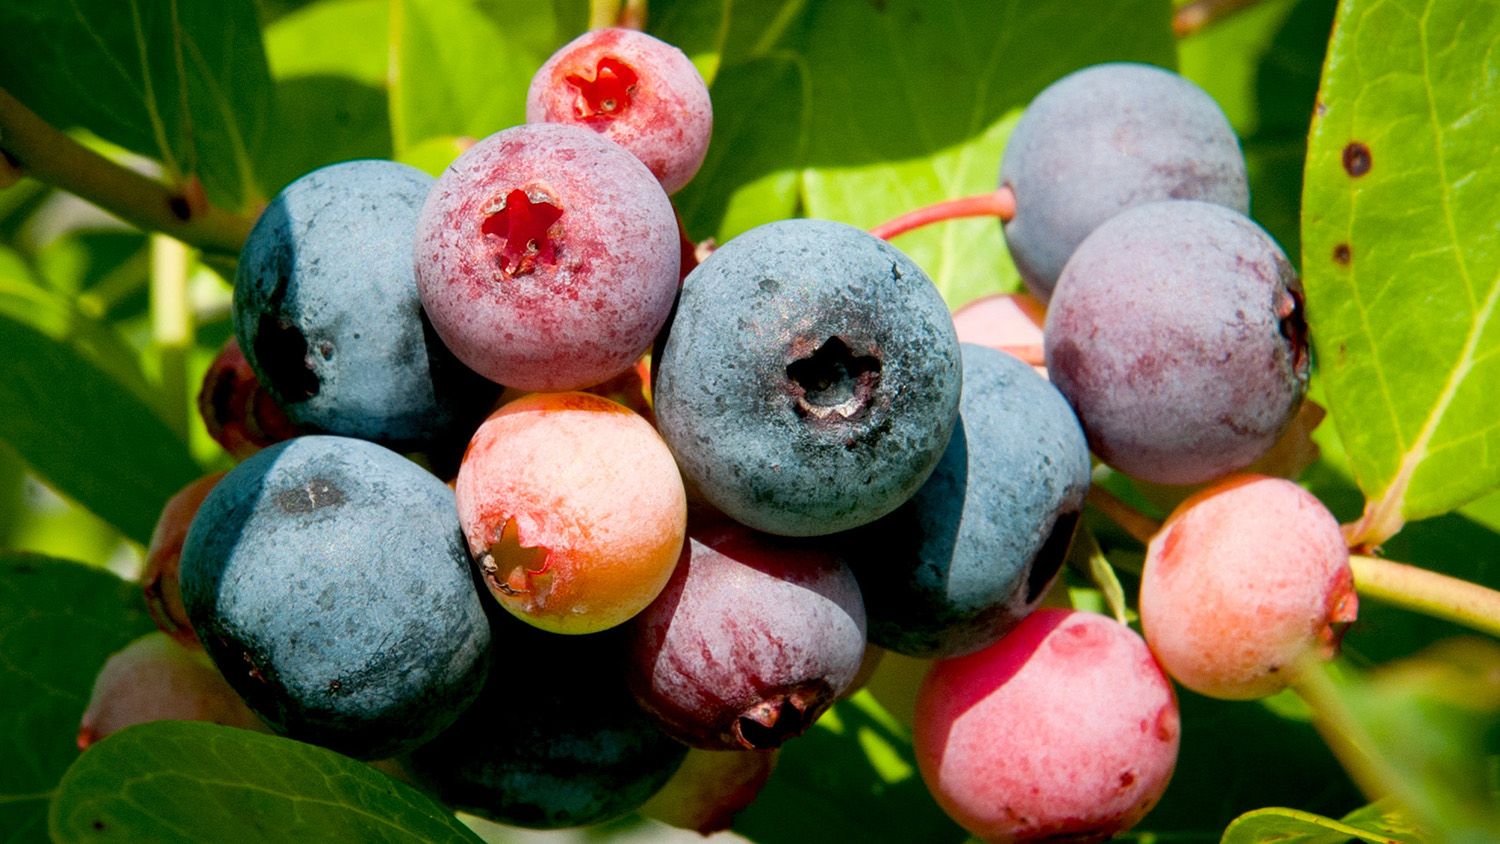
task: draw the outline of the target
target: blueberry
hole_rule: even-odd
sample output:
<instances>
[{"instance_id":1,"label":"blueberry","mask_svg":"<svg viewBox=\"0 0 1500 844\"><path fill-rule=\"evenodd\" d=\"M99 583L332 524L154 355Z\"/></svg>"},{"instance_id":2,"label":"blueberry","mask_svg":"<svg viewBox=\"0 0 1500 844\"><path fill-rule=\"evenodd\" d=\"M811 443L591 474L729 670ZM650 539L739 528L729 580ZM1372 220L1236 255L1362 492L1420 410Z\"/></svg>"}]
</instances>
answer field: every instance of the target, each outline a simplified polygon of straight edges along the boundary
<instances>
[{"instance_id":1,"label":"blueberry","mask_svg":"<svg viewBox=\"0 0 1500 844\"><path fill-rule=\"evenodd\" d=\"M1085 237L1108 218L1135 204L1166 199L1203 199L1247 213L1249 202L1246 167L1235 132L1213 98L1192 82L1168 70L1141 64L1107 63L1077 71L1048 86L1028 106L1006 145L999 181L1010 186L1016 197L1016 216L1003 227L1008 250L1030 291L1046 303L1068 258Z\"/></svg>"},{"instance_id":2,"label":"blueberry","mask_svg":"<svg viewBox=\"0 0 1500 844\"><path fill-rule=\"evenodd\" d=\"M180 577L185 608L200 641L230 684L268 724L280 733L362 758L381 758L412 747L449 725L478 693L485 677L489 630L457 517L453 493L437 478L380 445L343 437L308 435L267 448L230 471L207 496L192 523L182 553Z\"/></svg>"},{"instance_id":3,"label":"blueberry","mask_svg":"<svg viewBox=\"0 0 1500 844\"><path fill-rule=\"evenodd\" d=\"M1310 364L1300 282L1284 252L1254 221L1230 209L1199 201L1165 201L1132 207L1099 226L1079 247L1064 269L1047 315L1044 342L1047 367L1054 384L1075 409L1096 455L1115 469L1152 483L1180 485L1206 482L1248 466L1268 452L1294 418L1306 388Z\"/></svg>"},{"instance_id":4,"label":"blueberry","mask_svg":"<svg viewBox=\"0 0 1500 844\"><path fill-rule=\"evenodd\" d=\"M465 368L442 344L421 309L412 255L418 214L434 180L415 168L393 162L369 160L340 163L311 172L286 187L263 212L242 251L235 285L234 318L238 341L256 374L294 423L308 430L362 438L397 447L422 447L467 434L495 398L498 388Z\"/></svg>"},{"instance_id":5,"label":"blueberry","mask_svg":"<svg viewBox=\"0 0 1500 844\"><path fill-rule=\"evenodd\" d=\"M818 535L851 528L888 513L915 492L942 454L956 417L960 386L959 349L950 315L928 276L898 249L856 228L828 221L797 219L763 225L726 243L688 276L659 362L655 395L659 426L683 470L711 503L732 517L759 530L786 535Z\"/></svg>"},{"instance_id":6,"label":"blueberry","mask_svg":"<svg viewBox=\"0 0 1500 844\"><path fill-rule=\"evenodd\" d=\"M944 657L973 652L994 642L1035 608L1062 565L1089 485L1091 461L1083 431L1066 400L1028 365L1002 351L963 343L963 388L958 425L938 466L915 496L895 512L848 535L848 553L865 599L871 640L882 647L918 657Z\"/></svg>"},{"instance_id":7,"label":"blueberry","mask_svg":"<svg viewBox=\"0 0 1500 844\"><path fill-rule=\"evenodd\" d=\"M572 636L539 631L503 613L493 613L496 648L488 682L479 699L452 727L401 761L414 780L454 808L502 823L535 828L573 827L606 821L636 809L664 785L680 765L688 749L659 731L630 697L625 685L623 643L618 631Z\"/></svg>"}]
</instances>

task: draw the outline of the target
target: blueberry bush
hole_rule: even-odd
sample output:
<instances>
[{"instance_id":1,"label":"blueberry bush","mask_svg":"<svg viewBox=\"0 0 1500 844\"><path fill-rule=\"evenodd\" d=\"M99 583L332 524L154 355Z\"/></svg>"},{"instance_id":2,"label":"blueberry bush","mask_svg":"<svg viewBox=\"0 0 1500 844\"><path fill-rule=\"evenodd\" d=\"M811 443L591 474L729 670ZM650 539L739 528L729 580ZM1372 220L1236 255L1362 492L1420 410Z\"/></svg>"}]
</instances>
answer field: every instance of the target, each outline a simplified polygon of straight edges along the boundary
<instances>
[{"instance_id":1,"label":"blueberry bush","mask_svg":"<svg viewBox=\"0 0 1500 844\"><path fill-rule=\"evenodd\" d=\"M1140 841L1471 842L1500 840L1500 413L1500 4L1467 0L624 0L0 0L0 556L0 842L270 840L511 841L511 829L461 814L405 771L283 736L205 723L156 720L98 738L79 726L105 660L153 629L143 557L167 500L196 478L235 466L198 409L270 400L216 357L235 334L233 288L242 247L270 200L295 179L332 162L381 158L436 176L475 141L527 121L528 86L556 50L593 28L623 24L681 48L709 87L713 134L696 175L672 195L687 262L759 225L806 216L868 230L925 205L994 191L1007 141L1030 100L1067 73L1106 62L1137 62L1174 70L1206 91L1229 118L1247 163L1251 213L1299 271L1312 357L1307 398L1293 428L1313 431L1283 466L1341 522L1360 605L1334 659L1301 672L1288 689L1254 701L1215 700L1176 685L1181 750L1161 800L1122 837ZM927 660L887 653L859 692L838 698L804 734L787 740L756 799L733 818L733 831L754 842L967 841L924 783L912 726ZM510 729L527 764L615 767L555 777L537 817L616 817L589 836L641 834L644 817L628 811L663 781L683 749L655 734L600 740L582 722L635 723L594 681L628 659L581 659L531 643L531 631L493 647L481 701L497 700L493 717L470 710L452 743L421 756L439 779L505 779L506 773L458 771L470 735ZM1051 559L1023 603L1103 613L1134 626L1148 541L1185 495L1097 465L1070 552L1046 538ZM1024 286L995 214L932 224L890 236L952 309ZM736 339L732 325L668 356L707 355L678 380L715 372L715 344ZM997 718L1077 737L1057 715L1016 708ZM613 66L591 109L614 110L633 73ZM371 476L371 521L409 519ZM457 469L460 446L420 460L444 480ZM746 436L754 413L730 408L722 440ZM648 743L663 766L646 776L624 751ZM901 615L902 590L885 590L871 621ZM268 403L237 423L241 444L261 430ZM326 223L365 231L351 205ZM269 545L271 557L299 541L290 529ZM838 346L846 370L872 353ZM588 779L604 797L569 805ZM902 544L866 531L865 551ZM358 292L328 307L360 310ZM488 614L500 612L473 574ZM886 480L910 494L920 479Z\"/></svg>"}]
</instances>

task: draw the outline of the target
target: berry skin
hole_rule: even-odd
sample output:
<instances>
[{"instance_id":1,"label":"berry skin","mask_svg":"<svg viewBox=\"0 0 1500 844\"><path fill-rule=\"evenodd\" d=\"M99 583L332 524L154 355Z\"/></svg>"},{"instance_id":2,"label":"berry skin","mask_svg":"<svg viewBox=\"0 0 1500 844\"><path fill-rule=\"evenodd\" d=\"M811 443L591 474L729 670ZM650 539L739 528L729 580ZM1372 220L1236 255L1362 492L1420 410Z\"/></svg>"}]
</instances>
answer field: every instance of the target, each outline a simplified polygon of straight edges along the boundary
<instances>
[{"instance_id":1,"label":"berry skin","mask_svg":"<svg viewBox=\"0 0 1500 844\"><path fill-rule=\"evenodd\" d=\"M956 310L953 314L956 333L961 343L973 343L1016 354L1022 350L1039 349L1043 343L1043 327L1045 320L1045 307L1033 297L1024 293L1010 294L994 294L975 299ZM1039 375L1046 377L1045 367L1034 366Z\"/></svg>"},{"instance_id":2,"label":"berry skin","mask_svg":"<svg viewBox=\"0 0 1500 844\"><path fill-rule=\"evenodd\" d=\"M705 836L729 828L737 814L753 802L772 775L779 751L710 751L693 749L688 752L683 764L663 788L641 807L641 814L678 828L694 830Z\"/></svg>"},{"instance_id":3,"label":"berry skin","mask_svg":"<svg viewBox=\"0 0 1500 844\"><path fill-rule=\"evenodd\" d=\"M1099 842L1132 827L1153 807L1166 788L1176 761L1181 726L1172 686L1137 633L1105 616L1046 607L1031 614L1001 640L976 654L936 662L919 691L913 731L914 748L921 775L940 806L967 831L986 842L1053 841Z\"/></svg>"},{"instance_id":4,"label":"berry skin","mask_svg":"<svg viewBox=\"0 0 1500 844\"><path fill-rule=\"evenodd\" d=\"M299 433L296 426L275 401L270 392L261 384L239 346L237 339L231 335L207 370L197 398L198 409L210 436L237 460L243 460L262 448L295 436Z\"/></svg>"},{"instance_id":5,"label":"berry skin","mask_svg":"<svg viewBox=\"0 0 1500 844\"><path fill-rule=\"evenodd\" d=\"M832 555L763 535L726 521L691 536L669 584L659 597L632 622L631 670L627 676L637 700L673 737L703 750L768 750L805 731L853 682L865 651L865 614L857 583L845 563Z\"/></svg>"},{"instance_id":6,"label":"berry skin","mask_svg":"<svg viewBox=\"0 0 1500 844\"><path fill-rule=\"evenodd\" d=\"M682 50L644 33L619 27L589 31L558 50L534 75L528 91L526 117L528 123L566 123L585 127L622 146L645 164L669 194L688 184L703 162L711 135L713 118L708 86Z\"/></svg>"},{"instance_id":7,"label":"berry skin","mask_svg":"<svg viewBox=\"0 0 1500 844\"><path fill-rule=\"evenodd\" d=\"M182 554L181 581L184 604L200 641L235 691L277 732L364 759L388 757L423 742L456 719L483 684L490 633L460 532L452 493L442 482L395 453L373 443L342 437L306 436L268 448L236 467L208 494L192 524Z\"/></svg>"},{"instance_id":8,"label":"berry skin","mask_svg":"<svg viewBox=\"0 0 1500 844\"><path fill-rule=\"evenodd\" d=\"M459 359L495 382L523 390L573 390L591 386L628 370L644 353L667 318L678 288L681 244L670 200L646 167L619 146L582 127L559 124L533 124L506 129L479 142L454 161L438 181L422 211L417 237L416 266L422 302L439 335Z\"/></svg>"},{"instance_id":9,"label":"berry skin","mask_svg":"<svg viewBox=\"0 0 1500 844\"><path fill-rule=\"evenodd\" d=\"M306 430L362 438L399 448L428 446L467 432L488 406L498 390L459 364L441 343L424 318L412 268L412 244L419 211L434 181L429 175L400 163L368 160L331 165L305 175L283 189L258 220L242 251L235 285L234 316L236 335L253 369L291 419Z\"/></svg>"},{"instance_id":10,"label":"berry skin","mask_svg":"<svg viewBox=\"0 0 1500 844\"><path fill-rule=\"evenodd\" d=\"M582 636L559 636L533 629L501 613L494 618L493 637L496 645L488 681L478 700L447 730L400 762L414 781L454 808L501 823L537 828L571 827L604 822L636 809L669 780L682 763L688 748L664 735L631 700L622 675L622 641L618 631Z\"/></svg>"},{"instance_id":11,"label":"berry skin","mask_svg":"<svg viewBox=\"0 0 1500 844\"><path fill-rule=\"evenodd\" d=\"M947 308L926 274L897 249L854 227L827 221L800 219L767 224L740 235L718 249L687 278L655 375L657 423L686 475L716 508L759 531L796 536L826 534L856 527L888 513L916 492L941 455L956 419L961 377L958 345Z\"/></svg>"},{"instance_id":12,"label":"berry skin","mask_svg":"<svg viewBox=\"0 0 1500 844\"><path fill-rule=\"evenodd\" d=\"M645 608L661 591L676 564L686 528L687 504L681 478L665 444L644 419L608 399L585 393L532 394L505 405L482 424L472 440L459 471L455 489L463 532L489 589L506 610L537 627L560 633L591 633L620 624Z\"/></svg>"},{"instance_id":13,"label":"berry skin","mask_svg":"<svg viewBox=\"0 0 1500 844\"><path fill-rule=\"evenodd\" d=\"M87 708L82 719L77 741L80 751L124 727L159 720L181 720L202 721L268 733L267 728L228 685L203 652L182 647L160 631L143 636L109 658L96 679Z\"/></svg>"},{"instance_id":14,"label":"berry skin","mask_svg":"<svg viewBox=\"0 0 1500 844\"><path fill-rule=\"evenodd\" d=\"M1149 544L1141 582L1140 615L1146 639L1168 673L1185 686L1203 694L1224 699L1249 699L1274 694L1294 680L1299 665L1309 657L1330 658L1335 651L1344 625L1355 620L1358 604L1339 523L1317 498L1288 480L1243 474L1228 478L1190 497L1177 508Z\"/></svg>"},{"instance_id":15,"label":"berry skin","mask_svg":"<svg viewBox=\"0 0 1500 844\"><path fill-rule=\"evenodd\" d=\"M1173 199L1203 199L1248 214L1248 180L1236 134L1214 100L1191 81L1161 68L1129 63L1107 63L1083 69L1054 82L1030 103L1009 139L1000 170L1000 183L1015 192L1016 214L1003 228L1010 254L1032 294L1046 303L1069 256L1096 227L1126 208L1146 202Z\"/></svg>"},{"instance_id":16,"label":"berry skin","mask_svg":"<svg viewBox=\"0 0 1500 844\"><path fill-rule=\"evenodd\" d=\"M204 499L226 473L220 472L202 477L190 483L168 500L153 531L146 556L142 582L148 611L158 628L186 648L201 649L183 603L179 575L183 545L192 521Z\"/></svg>"},{"instance_id":17,"label":"berry skin","mask_svg":"<svg viewBox=\"0 0 1500 844\"><path fill-rule=\"evenodd\" d=\"M1045 333L1046 362L1050 378L1075 409L1096 455L1112 467L1143 480L1166 484L1202 483L1243 468L1267 453L1293 418L1306 388L1309 367L1299 281L1281 249L1255 222L1227 208L1202 202L1174 201L1135 206L1103 224L1081 245L1065 269L1048 312Z\"/></svg>"},{"instance_id":18,"label":"berry skin","mask_svg":"<svg viewBox=\"0 0 1500 844\"><path fill-rule=\"evenodd\" d=\"M883 647L917 657L954 656L990 645L1036 607L1064 561L1090 482L1090 459L1084 435L1069 405L1055 389L1016 358L987 347L963 344L963 391L958 424L937 468L913 498L891 514L848 535L849 553L868 611L870 640Z\"/></svg>"}]
</instances>

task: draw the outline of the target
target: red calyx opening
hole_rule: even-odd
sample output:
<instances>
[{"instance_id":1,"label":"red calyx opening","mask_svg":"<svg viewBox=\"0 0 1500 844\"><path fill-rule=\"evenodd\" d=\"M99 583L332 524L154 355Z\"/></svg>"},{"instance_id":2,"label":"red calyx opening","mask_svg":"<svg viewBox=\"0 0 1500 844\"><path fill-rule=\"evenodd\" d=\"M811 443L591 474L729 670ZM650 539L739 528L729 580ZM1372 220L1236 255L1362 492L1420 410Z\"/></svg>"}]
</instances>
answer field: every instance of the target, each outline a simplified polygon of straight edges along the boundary
<instances>
[{"instance_id":1,"label":"red calyx opening","mask_svg":"<svg viewBox=\"0 0 1500 844\"><path fill-rule=\"evenodd\" d=\"M574 107L577 116L584 119L617 117L628 109L639 75L629 66L613 57L603 57L598 61L594 75L591 79L578 74L570 74L565 77L566 82L578 89L579 95Z\"/></svg>"},{"instance_id":2,"label":"red calyx opening","mask_svg":"<svg viewBox=\"0 0 1500 844\"><path fill-rule=\"evenodd\" d=\"M488 214L481 226L481 234L499 237L503 241L499 258L500 269L507 276L522 275L533 271L540 260L549 263L556 261L556 244L549 231L563 213L562 209L540 194L541 200L535 201L522 189L512 189L501 203Z\"/></svg>"}]
</instances>

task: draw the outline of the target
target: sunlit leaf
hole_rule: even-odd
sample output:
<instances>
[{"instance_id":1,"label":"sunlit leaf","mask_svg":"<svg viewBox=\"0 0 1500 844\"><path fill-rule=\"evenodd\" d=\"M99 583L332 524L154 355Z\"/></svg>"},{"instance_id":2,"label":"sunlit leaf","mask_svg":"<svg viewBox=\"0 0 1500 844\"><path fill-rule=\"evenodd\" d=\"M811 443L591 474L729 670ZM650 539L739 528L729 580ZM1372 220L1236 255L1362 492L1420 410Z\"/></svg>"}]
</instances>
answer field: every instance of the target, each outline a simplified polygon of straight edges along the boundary
<instances>
[{"instance_id":1,"label":"sunlit leaf","mask_svg":"<svg viewBox=\"0 0 1500 844\"><path fill-rule=\"evenodd\" d=\"M1493 164L1500 129L1500 5L1459 0L1344 0L1330 49L1309 148L1302 228L1308 316L1328 394L1328 406L1370 507L1355 533L1357 540L1376 544L1398 531L1404 520L1440 515L1500 485L1500 422L1494 399L1500 385L1500 234L1493 203L1500 192L1500 171Z\"/></svg>"},{"instance_id":2,"label":"sunlit leaf","mask_svg":"<svg viewBox=\"0 0 1500 844\"><path fill-rule=\"evenodd\" d=\"M0 1L0 32L4 32L5 48L0 51L0 84L48 121L64 126L81 125L108 141L162 162L171 178L199 177L211 200L228 208L250 207L259 198L254 167L270 121L272 92L254 4L248 0L77 0L64 2Z\"/></svg>"},{"instance_id":3,"label":"sunlit leaf","mask_svg":"<svg viewBox=\"0 0 1500 844\"><path fill-rule=\"evenodd\" d=\"M427 797L370 766L328 750L287 739L207 723L160 721L127 728L90 747L64 775L50 814L50 830L56 842L146 841L169 842L236 841L293 842L311 841L470 842L479 840L448 811Z\"/></svg>"}]
</instances>

